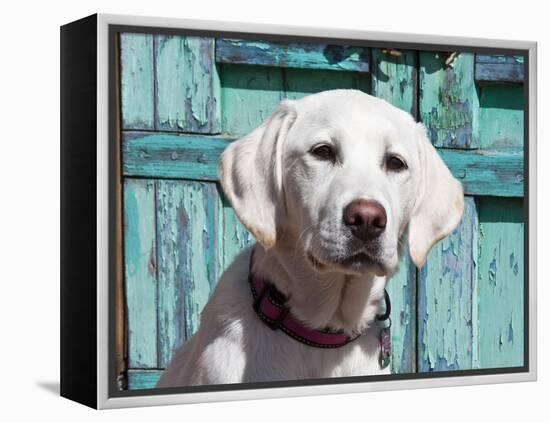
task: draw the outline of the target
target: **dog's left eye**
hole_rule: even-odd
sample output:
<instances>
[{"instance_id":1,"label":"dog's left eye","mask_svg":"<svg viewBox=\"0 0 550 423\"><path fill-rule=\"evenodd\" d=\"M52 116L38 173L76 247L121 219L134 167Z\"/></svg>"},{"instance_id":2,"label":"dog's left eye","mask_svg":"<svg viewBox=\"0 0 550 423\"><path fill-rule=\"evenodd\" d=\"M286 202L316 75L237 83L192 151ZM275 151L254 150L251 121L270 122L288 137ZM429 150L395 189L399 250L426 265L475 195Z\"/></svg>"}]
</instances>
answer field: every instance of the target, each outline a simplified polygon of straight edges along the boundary
<instances>
[{"instance_id":1,"label":"dog's left eye","mask_svg":"<svg viewBox=\"0 0 550 423\"><path fill-rule=\"evenodd\" d=\"M386 159L386 168L387 170L395 172L399 172L407 168L407 164L399 157L395 155L389 155Z\"/></svg>"},{"instance_id":2,"label":"dog's left eye","mask_svg":"<svg viewBox=\"0 0 550 423\"><path fill-rule=\"evenodd\" d=\"M336 154L333 148L330 146L326 144L322 144L314 147L310 150L310 153L320 160L330 161L334 162L336 158Z\"/></svg>"}]
</instances>

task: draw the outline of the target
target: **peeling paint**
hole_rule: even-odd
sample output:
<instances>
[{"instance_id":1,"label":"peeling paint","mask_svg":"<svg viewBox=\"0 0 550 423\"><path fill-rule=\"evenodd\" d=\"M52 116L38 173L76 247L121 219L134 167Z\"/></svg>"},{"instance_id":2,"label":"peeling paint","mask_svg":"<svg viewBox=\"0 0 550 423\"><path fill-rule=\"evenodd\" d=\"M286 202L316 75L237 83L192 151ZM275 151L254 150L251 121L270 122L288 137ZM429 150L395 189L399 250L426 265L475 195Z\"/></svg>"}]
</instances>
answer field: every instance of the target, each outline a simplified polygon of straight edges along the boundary
<instances>
[{"instance_id":1,"label":"peeling paint","mask_svg":"<svg viewBox=\"0 0 550 423\"><path fill-rule=\"evenodd\" d=\"M514 335L513 320L513 316L511 316L508 328L508 340L507 338L508 343L513 343L514 341Z\"/></svg>"},{"instance_id":2,"label":"peeling paint","mask_svg":"<svg viewBox=\"0 0 550 423\"><path fill-rule=\"evenodd\" d=\"M478 224L474 199L466 196L464 214L460 225L452 234L434 246L420 272L418 313L423 316L422 322L419 326L419 334L421 341L419 345L419 371L470 369L473 365L473 344L472 311L473 289L476 272L473 262L463 258L473 256L474 240Z\"/></svg>"},{"instance_id":3,"label":"peeling paint","mask_svg":"<svg viewBox=\"0 0 550 423\"><path fill-rule=\"evenodd\" d=\"M494 256L493 260L489 263L488 278L489 282L493 285L496 285L497 281L497 272L496 251L497 251L495 248Z\"/></svg>"},{"instance_id":4,"label":"peeling paint","mask_svg":"<svg viewBox=\"0 0 550 423\"><path fill-rule=\"evenodd\" d=\"M155 50L156 64L155 75L156 97L156 125L158 129L170 131L179 131L203 133L214 132L218 124L219 117L216 112L217 108L213 106L214 98L213 94L214 80L217 76L215 68L214 49L214 41L209 38L189 36L175 36L155 35Z\"/></svg>"},{"instance_id":5,"label":"peeling paint","mask_svg":"<svg viewBox=\"0 0 550 423\"><path fill-rule=\"evenodd\" d=\"M421 89L420 106L420 116L422 121L427 127L432 143L437 146L468 148L476 147L478 143L474 133L474 117L477 113L478 102L473 79L474 65L474 54L462 53L455 58L452 68L444 66L444 58L436 54L428 52L420 52L420 85Z\"/></svg>"},{"instance_id":6,"label":"peeling paint","mask_svg":"<svg viewBox=\"0 0 550 423\"><path fill-rule=\"evenodd\" d=\"M211 236L208 229L217 227L221 205L215 184L185 181L159 181L159 201L157 205L157 217L162 229L157 233L162 266L159 266L159 310L161 317L159 321L160 335L160 354L159 361L161 366L167 365L173 350L194 333L198 327L200 314L219 276L217 236Z\"/></svg>"},{"instance_id":7,"label":"peeling paint","mask_svg":"<svg viewBox=\"0 0 550 423\"><path fill-rule=\"evenodd\" d=\"M153 35L123 33L120 37L121 97L122 128L127 129L154 129L154 87L153 52Z\"/></svg>"},{"instance_id":8,"label":"peeling paint","mask_svg":"<svg viewBox=\"0 0 550 423\"><path fill-rule=\"evenodd\" d=\"M415 52L410 50L403 50L401 56L393 56L386 54L380 49L372 49L373 73L373 94L410 113L416 116L417 74Z\"/></svg>"},{"instance_id":9,"label":"peeling paint","mask_svg":"<svg viewBox=\"0 0 550 423\"><path fill-rule=\"evenodd\" d=\"M270 41L254 41L225 39L221 38L216 40L216 60L223 63L270 66L289 68L309 69L339 71L348 71L369 72L369 48L354 46L331 45L307 43L286 43Z\"/></svg>"},{"instance_id":10,"label":"peeling paint","mask_svg":"<svg viewBox=\"0 0 550 423\"><path fill-rule=\"evenodd\" d=\"M510 255L510 267L515 275L517 276L519 271L519 264L515 257L514 253L512 252Z\"/></svg>"},{"instance_id":11,"label":"peeling paint","mask_svg":"<svg viewBox=\"0 0 550 423\"><path fill-rule=\"evenodd\" d=\"M479 287L479 367L498 367L519 366L523 364L523 324L516 325L515 322L523 322L523 260L519 260L523 255L523 244L522 201L509 199L483 199L480 203L480 223L483 236L480 240L481 247L479 259L480 278Z\"/></svg>"}]
</instances>

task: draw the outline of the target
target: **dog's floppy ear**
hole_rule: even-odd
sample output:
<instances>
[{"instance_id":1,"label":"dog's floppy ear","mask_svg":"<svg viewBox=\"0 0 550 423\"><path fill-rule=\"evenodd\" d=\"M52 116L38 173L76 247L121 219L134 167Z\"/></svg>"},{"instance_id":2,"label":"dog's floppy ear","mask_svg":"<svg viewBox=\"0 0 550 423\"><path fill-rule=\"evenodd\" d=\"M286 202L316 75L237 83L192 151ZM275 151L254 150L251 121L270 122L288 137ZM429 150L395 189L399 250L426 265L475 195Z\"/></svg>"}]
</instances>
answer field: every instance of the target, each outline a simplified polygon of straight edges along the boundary
<instances>
[{"instance_id":1,"label":"dog's floppy ear","mask_svg":"<svg viewBox=\"0 0 550 423\"><path fill-rule=\"evenodd\" d=\"M464 198L462 186L459 181L455 179L428 139L424 125L418 123L415 127L420 161L420 175L419 189L409 224L409 251L413 262L419 268L423 265L430 250L434 244L452 232L459 223L463 212L464 204Z\"/></svg>"},{"instance_id":2,"label":"dog's floppy ear","mask_svg":"<svg viewBox=\"0 0 550 423\"><path fill-rule=\"evenodd\" d=\"M296 113L292 101L286 99L280 103L278 107L262 124L247 135L229 145L221 156L219 167L220 179L224 192L240 220L265 248L270 248L275 244L277 236L277 222L284 210L284 203L282 199L282 154L283 146L287 133L296 117Z\"/></svg>"}]
</instances>

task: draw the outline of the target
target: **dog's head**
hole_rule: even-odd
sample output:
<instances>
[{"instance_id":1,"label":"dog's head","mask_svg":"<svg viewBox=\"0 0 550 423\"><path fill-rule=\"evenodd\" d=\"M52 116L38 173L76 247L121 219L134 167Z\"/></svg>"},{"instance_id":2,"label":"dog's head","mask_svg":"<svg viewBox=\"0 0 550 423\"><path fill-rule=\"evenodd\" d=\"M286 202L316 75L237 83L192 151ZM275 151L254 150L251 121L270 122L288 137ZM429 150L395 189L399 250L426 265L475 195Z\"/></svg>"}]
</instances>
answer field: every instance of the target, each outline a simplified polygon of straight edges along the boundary
<instances>
[{"instance_id":1,"label":"dog's head","mask_svg":"<svg viewBox=\"0 0 550 423\"><path fill-rule=\"evenodd\" d=\"M270 117L251 133L231 144L221 156L220 175L224 191L239 218L265 248L271 248L284 237L293 241L316 270L359 274L369 272L384 275L394 272L398 263L399 244L408 227L409 252L414 263L420 268L433 244L447 235L458 225L463 209L463 192L461 184L454 178L428 139L423 125L416 123L410 115L384 101L356 90L334 90L315 94L296 101L283 101Z\"/></svg>"}]
</instances>

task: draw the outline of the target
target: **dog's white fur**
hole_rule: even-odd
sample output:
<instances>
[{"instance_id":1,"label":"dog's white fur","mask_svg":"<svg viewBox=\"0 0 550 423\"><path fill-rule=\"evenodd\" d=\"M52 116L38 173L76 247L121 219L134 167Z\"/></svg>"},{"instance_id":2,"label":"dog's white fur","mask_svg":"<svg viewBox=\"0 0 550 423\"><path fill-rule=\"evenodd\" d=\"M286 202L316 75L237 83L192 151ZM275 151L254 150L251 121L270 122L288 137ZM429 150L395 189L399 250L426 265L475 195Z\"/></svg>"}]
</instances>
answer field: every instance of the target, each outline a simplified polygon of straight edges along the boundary
<instances>
[{"instance_id":1,"label":"dog's white fur","mask_svg":"<svg viewBox=\"0 0 550 423\"><path fill-rule=\"evenodd\" d=\"M296 101L283 101L275 112L256 129L227 148L220 159L221 184L238 217L256 238L254 271L272 282L286 296L292 313L307 326L320 329L328 327L351 334L363 333L356 341L338 349L321 349L307 346L278 331L268 328L253 311L248 277L250 248L241 253L223 275L203 311L199 331L177 350L157 387L320 378L387 373L379 364L379 330L375 317L379 311L386 281L397 268L401 242L408 233L409 252L414 263L420 268L432 246L457 226L463 212L463 192L427 138L425 128L406 113L379 99L355 90L335 90L315 94ZM376 200L386 209L387 227L378 239L367 242L356 239L343 222L342 213L347 204L356 199ZM329 145L335 153L335 160L322 160L312 151L318 145ZM388 169L386 159L394 154L406 163L406 168L398 171ZM341 261L360 253L363 259Z\"/></svg>"}]
</instances>

